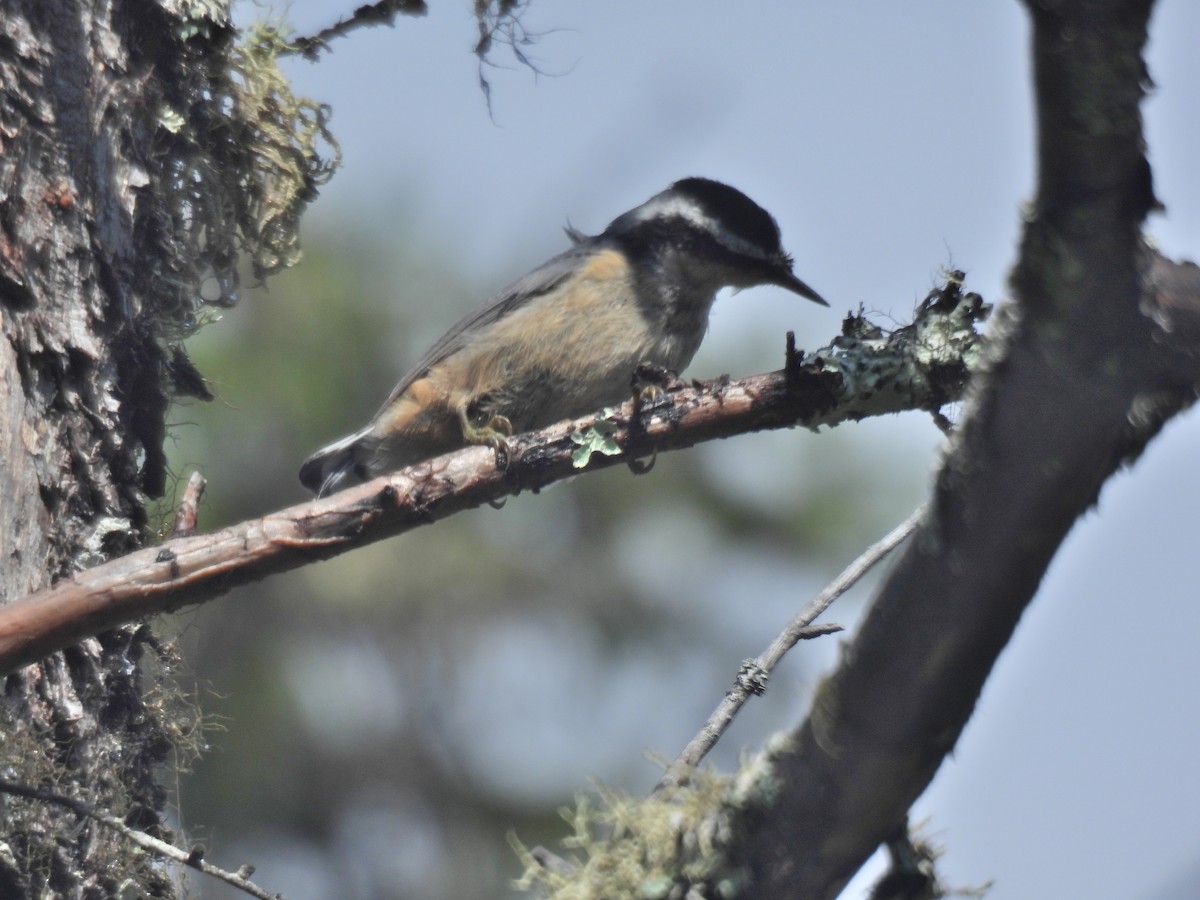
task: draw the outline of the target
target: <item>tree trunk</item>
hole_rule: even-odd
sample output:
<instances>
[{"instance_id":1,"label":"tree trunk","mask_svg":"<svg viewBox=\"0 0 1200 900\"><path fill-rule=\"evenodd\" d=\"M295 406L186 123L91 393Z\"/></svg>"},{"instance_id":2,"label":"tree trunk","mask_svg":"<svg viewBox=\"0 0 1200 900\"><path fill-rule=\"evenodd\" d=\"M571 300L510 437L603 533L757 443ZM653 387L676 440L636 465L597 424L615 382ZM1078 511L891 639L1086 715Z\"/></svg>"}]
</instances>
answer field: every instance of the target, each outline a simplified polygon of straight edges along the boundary
<instances>
[{"instance_id":1,"label":"tree trunk","mask_svg":"<svg viewBox=\"0 0 1200 900\"><path fill-rule=\"evenodd\" d=\"M171 114L194 112L209 85L205 60L217 57L230 36L224 3L212 3L211 18L184 19L180 3L7 0L0 22L0 455L0 548L0 599L8 602L73 571L141 545L146 540L146 497L161 495L165 484L164 421L170 394L195 377L176 341L187 331L194 304L196 255L183 240L195 216L186 199L195 191L172 146L184 137ZM160 836L166 793L155 777L175 745L180 709L172 691L148 691L150 679L165 686L171 656L142 625L115 629L6 678L0 709L0 739L7 778L81 798ZM160 868L71 811L4 795L0 871L0 896L105 897L138 885L152 896L175 896L175 887ZM227 261L208 259L209 268L227 280Z\"/></svg>"}]
</instances>

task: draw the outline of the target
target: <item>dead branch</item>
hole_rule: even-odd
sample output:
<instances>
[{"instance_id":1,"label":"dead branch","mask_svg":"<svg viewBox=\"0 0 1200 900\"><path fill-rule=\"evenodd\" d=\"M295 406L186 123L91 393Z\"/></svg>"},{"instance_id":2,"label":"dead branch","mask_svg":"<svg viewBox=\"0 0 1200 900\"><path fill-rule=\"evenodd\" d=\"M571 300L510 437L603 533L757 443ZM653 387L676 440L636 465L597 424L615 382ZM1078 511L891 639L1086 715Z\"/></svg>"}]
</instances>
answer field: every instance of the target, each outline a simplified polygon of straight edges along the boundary
<instances>
[{"instance_id":1,"label":"dead branch","mask_svg":"<svg viewBox=\"0 0 1200 900\"><path fill-rule=\"evenodd\" d=\"M190 476L181 500L177 507L175 521L172 531L172 537L182 537L194 534L197 530L199 505L202 499L206 484L206 480L200 472L193 472Z\"/></svg>"},{"instance_id":2,"label":"dead branch","mask_svg":"<svg viewBox=\"0 0 1200 900\"><path fill-rule=\"evenodd\" d=\"M422 0L379 0L379 2L359 6L348 16L312 35L292 38L285 49L281 50L280 55L299 54L310 60L318 60L320 50L330 51L329 41L342 37L357 28L370 27L383 24L392 27L396 15L423 16L427 14L427 4Z\"/></svg>"},{"instance_id":3,"label":"dead branch","mask_svg":"<svg viewBox=\"0 0 1200 900\"><path fill-rule=\"evenodd\" d=\"M796 614L766 650L756 658L744 661L736 677L734 687L727 693L701 729L669 767L656 789L680 783L703 759L727 729L740 709L751 696L764 694L770 674L787 653L800 641L844 630L840 625L812 626L815 619L907 538L915 529L924 510L918 509L877 542L869 547Z\"/></svg>"}]
</instances>

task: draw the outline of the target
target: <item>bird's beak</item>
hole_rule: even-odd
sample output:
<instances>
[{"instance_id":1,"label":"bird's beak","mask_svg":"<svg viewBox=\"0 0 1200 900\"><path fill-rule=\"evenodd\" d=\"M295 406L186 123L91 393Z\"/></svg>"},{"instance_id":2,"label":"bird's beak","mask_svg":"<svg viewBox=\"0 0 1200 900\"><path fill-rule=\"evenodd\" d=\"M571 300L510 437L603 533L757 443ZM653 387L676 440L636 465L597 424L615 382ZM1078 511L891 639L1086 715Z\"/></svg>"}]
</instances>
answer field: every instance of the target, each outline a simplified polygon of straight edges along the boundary
<instances>
[{"instance_id":1,"label":"bird's beak","mask_svg":"<svg viewBox=\"0 0 1200 900\"><path fill-rule=\"evenodd\" d=\"M788 271L779 271L773 283L779 286L794 292L823 306L829 307L828 302L804 282Z\"/></svg>"}]
</instances>

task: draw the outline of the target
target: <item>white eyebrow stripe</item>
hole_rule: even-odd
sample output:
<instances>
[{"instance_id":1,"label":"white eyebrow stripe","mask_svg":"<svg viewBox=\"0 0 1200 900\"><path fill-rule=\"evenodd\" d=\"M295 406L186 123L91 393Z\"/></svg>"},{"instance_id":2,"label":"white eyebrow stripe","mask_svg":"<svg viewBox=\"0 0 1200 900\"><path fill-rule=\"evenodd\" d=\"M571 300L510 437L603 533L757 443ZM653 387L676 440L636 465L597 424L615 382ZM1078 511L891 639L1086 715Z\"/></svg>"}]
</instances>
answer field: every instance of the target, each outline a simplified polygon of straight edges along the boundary
<instances>
[{"instance_id":1,"label":"white eyebrow stripe","mask_svg":"<svg viewBox=\"0 0 1200 900\"><path fill-rule=\"evenodd\" d=\"M677 216L704 230L729 249L744 255L768 261L771 256L759 246L724 227L719 221L706 213L700 205L686 198L678 196L654 197L633 211L637 221L646 221L651 219Z\"/></svg>"}]
</instances>

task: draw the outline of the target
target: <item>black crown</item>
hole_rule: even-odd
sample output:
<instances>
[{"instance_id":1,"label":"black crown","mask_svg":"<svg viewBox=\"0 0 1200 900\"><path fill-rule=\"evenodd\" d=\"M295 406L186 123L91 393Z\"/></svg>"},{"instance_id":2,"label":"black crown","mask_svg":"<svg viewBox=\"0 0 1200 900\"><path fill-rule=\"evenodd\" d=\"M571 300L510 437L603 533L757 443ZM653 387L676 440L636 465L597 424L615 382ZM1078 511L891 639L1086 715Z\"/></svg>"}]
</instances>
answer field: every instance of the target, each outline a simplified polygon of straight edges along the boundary
<instances>
[{"instance_id":1,"label":"black crown","mask_svg":"<svg viewBox=\"0 0 1200 900\"><path fill-rule=\"evenodd\" d=\"M683 194L694 200L709 214L731 232L769 254L781 253L781 237L779 228L773 217L764 209L740 191L723 183L710 179L698 177L689 177L675 182L669 190Z\"/></svg>"}]
</instances>

